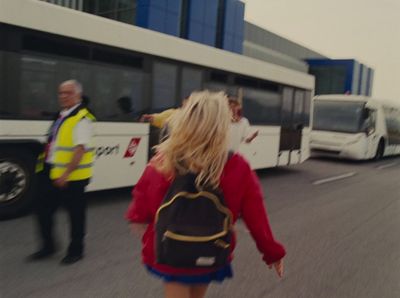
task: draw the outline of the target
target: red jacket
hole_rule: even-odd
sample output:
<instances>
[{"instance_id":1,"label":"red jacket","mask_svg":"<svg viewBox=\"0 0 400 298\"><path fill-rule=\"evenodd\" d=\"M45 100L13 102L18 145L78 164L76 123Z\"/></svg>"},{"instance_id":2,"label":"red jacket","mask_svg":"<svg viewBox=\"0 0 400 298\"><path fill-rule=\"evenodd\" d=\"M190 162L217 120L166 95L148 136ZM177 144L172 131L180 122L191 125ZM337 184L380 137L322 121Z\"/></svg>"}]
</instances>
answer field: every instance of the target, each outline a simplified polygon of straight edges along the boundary
<instances>
[{"instance_id":1,"label":"red jacket","mask_svg":"<svg viewBox=\"0 0 400 298\"><path fill-rule=\"evenodd\" d=\"M278 242L274 238L271 231L263 202L263 197L262 190L256 175L242 156L235 154L230 158L225 166L221 177L220 186L223 192L227 207L231 210L235 223L239 216L243 219L256 243L258 249L263 255L263 260L268 264L274 263L284 257L285 253L284 247ZM188 269L176 268L164 265L157 264L155 261L155 245L154 217L171 183L171 181L149 164L146 168L142 176L132 192L133 198L125 217L131 222L138 223L149 223L148 227L142 239L142 257L143 263L152 267L161 272L169 274L198 274L210 272L212 270L206 268L192 269ZM233 237L231 256L235 245L235 237Z\"/></svg>"}]
</instances>

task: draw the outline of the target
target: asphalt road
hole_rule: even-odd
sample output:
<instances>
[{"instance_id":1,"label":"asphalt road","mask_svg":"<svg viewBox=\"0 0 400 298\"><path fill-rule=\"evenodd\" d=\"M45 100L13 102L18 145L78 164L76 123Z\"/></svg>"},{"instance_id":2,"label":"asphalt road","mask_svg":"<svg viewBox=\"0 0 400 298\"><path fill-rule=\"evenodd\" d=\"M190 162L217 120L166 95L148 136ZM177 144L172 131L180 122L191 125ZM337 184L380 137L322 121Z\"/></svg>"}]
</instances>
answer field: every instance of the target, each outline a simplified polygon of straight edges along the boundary
<instances>
[{"instance_id":1,"label":"asphalt road","mask_svg":"<svg viewBox=\"0 0 400 298\"><path fill-rule=\"evenodd\" d=\"M251 298L268 297L369 297L390 298L400 297L400 158L391 158L376 162L354 162L318 159L310 160L301 165L284 168L269 169L258 172L266 195L266 203L272 227L277 238L286 246L288 254L285 260L285 275L281 280L261 261L261 257L244 225L240 221L237 225L239 241L233 265L235 278L222 284L212 284L207 297ZM25 263L24 258L36 249L33 218L29 216L0 223L1 256L0 261L0 297L10 298L14 297L163 297L162 286L158 280L148 275L140 263L140 241L131 236L123 215L130 201L129 190L124 189L90 194L86 258L81 262L64 268L57 263L63 256L63 250L49 260L37 263ZM67 243L66 215L61 211L57 217L61 244L65 247ZM330 179L337 176L343 178L338 180Z\"/></svg>"}]
</instances>

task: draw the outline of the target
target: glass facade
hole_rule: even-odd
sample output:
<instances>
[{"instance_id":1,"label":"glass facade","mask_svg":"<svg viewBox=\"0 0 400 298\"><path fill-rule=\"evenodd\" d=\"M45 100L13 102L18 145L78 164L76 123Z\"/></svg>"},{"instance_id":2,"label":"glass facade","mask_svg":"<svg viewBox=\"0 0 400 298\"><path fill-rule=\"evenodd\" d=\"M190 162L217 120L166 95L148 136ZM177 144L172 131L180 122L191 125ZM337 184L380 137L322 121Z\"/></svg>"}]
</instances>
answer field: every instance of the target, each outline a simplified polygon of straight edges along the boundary
<instances>
[{"instance_id":1,"label":"glass facade","mask_svg":"<svg viewBox=\"0 0 400 298\"><path fill-rule=\"evenodd\" d=\"M315 76L316 81L315 88L315 95L324 94L350 94L371 96L373 80L373 70L365 65L361 64L356 61L351 59L345 60L337 59L339 60L331 59L307 59L309 66L309 73Z\"/></svg>"},{"instance_id":2,"label":"glass facade","mask_svg":"<svg viewBox=\"0 0 400 298\"><path fill-rule=\"evenodd\" d=\"M242 53L244 34L244 3L238 0L121 0L77 0L73 1L61 0L41 0L51 3L79 10L96 15L145 28L190 40L211 46L220 48L237 53Z\"/></svg>"},{"instance_id":3,"label":"glass facade","mask_svg":"<svg viewBox=\"0 0 400 298\"><path fill-rule=\"evenodd\" d=\"M73 9L82 11L83 9L83 2L86 0L40 0L42 1L58 5L66 7Z\"/></svg>"},{"instance_id":4,"label":"glass facade","mask_svg":"<svg viewBox=\"0 0 400 298\"><path fill-rule=\"evenodd\" d=\"M345 66L338 65L340 66L310 66L309 73L315 76L316 80L315 91L316 94L343 94L347 91L345 83L346 83L346 74L347 70Z\"/></svg>"},{"instance_id":5,"label":"glass facade","mask_svg":"<svg viewBox=\"0 0 400 298\"><path fill-rule=\"evenodd\" d=\"M83 0L83 10L86 12L119 21L130 24L135 25L136 23L136 18L137 0Z\"/></svg>"}]
</instances>

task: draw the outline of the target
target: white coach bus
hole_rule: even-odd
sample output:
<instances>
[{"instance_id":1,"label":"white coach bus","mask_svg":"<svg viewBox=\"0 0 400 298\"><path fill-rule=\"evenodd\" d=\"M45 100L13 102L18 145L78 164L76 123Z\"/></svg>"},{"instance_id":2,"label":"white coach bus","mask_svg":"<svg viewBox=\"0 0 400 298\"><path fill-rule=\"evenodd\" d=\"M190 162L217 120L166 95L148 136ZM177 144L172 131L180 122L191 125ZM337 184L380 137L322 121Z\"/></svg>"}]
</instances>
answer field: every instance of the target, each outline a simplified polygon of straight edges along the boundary
<instances>
[{"instance_id":1,"label":"white coach bus","mask_svg":"<svg viewBox=\"0 0 400 298\"><path fill-rule=\"evenodd\" d=\"M313 100L314 108L310 147L312 155L317 155L332 156L342 158L358 160L373 159L378 159L389 155L400 154L400 104L395 104L372 98L363 96L335 95L325 95L323 96L316 96Z\"/></svg>"},{"instance_id":2,"label":"white coach bus","mask_svg":"<svg viewBox=\"0 0 400 298\"><path fill-rule=\"evenodd\" d=\"M260 133L251 144L242 146L241 151L248 159L254 169L294 164L304 161L309 155L309 133L310 101L314 86L314 78L309 75L211 47L40 1L30 0L19 1L9 0L0 0L0 198L0 219L17 214L28 207L35 193L35 176L33 172L36 157L46 139L47 130L58 107L56 94L59 83L70 78L82 82L85 96L89 99L89 106L98 120L95 125L95 140L97 158L89 191L123 187L135 185L147 162L152 139L149 124L138 122L140 115L179 106L181 99L192 91L201 89L222 90L235 94L242 89L244 114Z\"/></svg>"}]
</instances>

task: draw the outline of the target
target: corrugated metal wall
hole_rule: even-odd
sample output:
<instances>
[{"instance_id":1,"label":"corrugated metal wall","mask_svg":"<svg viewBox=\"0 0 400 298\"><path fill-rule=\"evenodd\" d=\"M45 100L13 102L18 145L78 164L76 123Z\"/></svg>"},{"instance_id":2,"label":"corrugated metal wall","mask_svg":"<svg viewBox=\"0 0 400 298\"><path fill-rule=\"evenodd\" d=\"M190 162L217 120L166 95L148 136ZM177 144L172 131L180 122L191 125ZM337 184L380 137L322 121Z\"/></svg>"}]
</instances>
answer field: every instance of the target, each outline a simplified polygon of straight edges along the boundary
<instances>
[{"instance_id":1,"label":"corrugated metal wall","mask_svg":"<svg viewBox=\"0 0 400 298\"><path fill-rule=\"evenodd\" d=\"M302 60L309 58L326 58L325 56L275 34L248 22L245 22L244 35L243 54L250 57L276 64L296 70L304 72L308 72L308 64Z\"/></svg>"}]
</instances>

